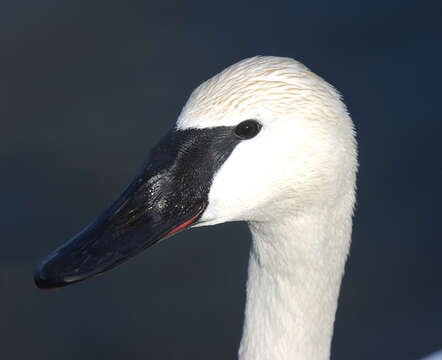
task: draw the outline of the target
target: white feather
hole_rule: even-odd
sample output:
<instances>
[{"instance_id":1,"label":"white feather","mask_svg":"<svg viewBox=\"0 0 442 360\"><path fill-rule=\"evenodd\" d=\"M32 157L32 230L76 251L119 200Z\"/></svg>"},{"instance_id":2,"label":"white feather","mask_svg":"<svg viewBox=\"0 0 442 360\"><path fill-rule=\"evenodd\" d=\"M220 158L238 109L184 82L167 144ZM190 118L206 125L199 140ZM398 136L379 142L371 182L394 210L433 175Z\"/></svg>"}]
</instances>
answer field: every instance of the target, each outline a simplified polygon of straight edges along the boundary
<instances>
[{"instance_id":1,"label":"white feather","mask_svg":"<svg viewBox=\"0 0 442 360\"><path fill-rule=\"evenodd\" d=\"M256 119L264 126L257 136L238 145L214 177L209 196L209 204L201 219L202 225L241 220L248 222L253 238L250 255L246 310L243 336L239 352L240 360L328 359L330 355L330 347L340 285L350 244L357 164L357 151L353 124L339 95L333 87L298 62L291 59L272 57L254 57L235 64L201 85L192 93L177 122L178 129L234 126L247 119Z\"/></svg>"}]
</instances>

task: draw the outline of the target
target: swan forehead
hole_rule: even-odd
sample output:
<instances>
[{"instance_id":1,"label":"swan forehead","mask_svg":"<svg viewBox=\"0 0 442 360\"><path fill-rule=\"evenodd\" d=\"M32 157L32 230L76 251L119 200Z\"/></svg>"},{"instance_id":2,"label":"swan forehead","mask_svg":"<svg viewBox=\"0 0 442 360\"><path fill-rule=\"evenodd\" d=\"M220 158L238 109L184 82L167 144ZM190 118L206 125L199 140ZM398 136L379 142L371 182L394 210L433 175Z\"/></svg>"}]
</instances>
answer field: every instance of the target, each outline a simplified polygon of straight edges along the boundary
<instances>
[{"instance_id":1,"label":"swan forehead","mask_svg":"<svg viewBox=\"0 0 442 360\"><path fill-rule=\"evenodd\" d=\"M302 64L290 58L270 57L259 56L240 61L203 83L193 91L177 120L177 129L213 127L218 126L233 126L246 119L251 118L259 119L263 121L271 121L283 115L296 114L314 119L336 119L339 112L346 111L339 94L333 87Z\"/></svg>"}]
</instances>

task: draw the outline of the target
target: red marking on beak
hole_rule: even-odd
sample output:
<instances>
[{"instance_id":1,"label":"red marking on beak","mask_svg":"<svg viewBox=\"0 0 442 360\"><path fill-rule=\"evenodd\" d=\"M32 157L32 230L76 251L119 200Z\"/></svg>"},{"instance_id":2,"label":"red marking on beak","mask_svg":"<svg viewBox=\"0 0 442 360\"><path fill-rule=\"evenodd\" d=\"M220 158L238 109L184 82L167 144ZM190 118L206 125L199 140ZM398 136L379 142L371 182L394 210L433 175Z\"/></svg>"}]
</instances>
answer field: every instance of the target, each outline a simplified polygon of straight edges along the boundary
<instances>
[{"instance_id":1,"label":"red marking on beak","mask_svg":"<svg viewBox=\"0 0 442 360\"><path fill-rule=\"evenodd\" d=\"M172 235L186 228L192 224L193 222L197 220L204 210L205 208L205 204L198 213L193 217L177 227L172 230L166 235L167 237Z\"/></svg>"}]
</instances>

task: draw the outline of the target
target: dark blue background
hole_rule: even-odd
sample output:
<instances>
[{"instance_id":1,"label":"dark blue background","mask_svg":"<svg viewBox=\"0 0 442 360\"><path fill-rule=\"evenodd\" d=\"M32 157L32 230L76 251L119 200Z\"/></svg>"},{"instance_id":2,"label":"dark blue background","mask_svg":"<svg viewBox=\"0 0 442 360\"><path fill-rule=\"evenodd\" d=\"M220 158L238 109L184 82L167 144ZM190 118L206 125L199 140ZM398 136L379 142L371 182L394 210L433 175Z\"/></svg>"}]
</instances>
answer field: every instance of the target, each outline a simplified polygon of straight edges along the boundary
<instances>
[{"instance_id":1,"label":"dark blue background","mask_svg":"<svg viewBox=\"0 0 442 360\"><path fill-rule=\"evenodd\" d=\"M249 236L245 224L230 224L192 230L162 243L115 271L75 286L49 292L37 291L32 280L33 267L50 251L81 229L118 195L138 169L148 151L175 120L191 89L227 66L243 58L259 54L295 57L337 87L343 94L357 128L360 147L359 190L351 256L346 269L336 321L332 352L334 359L414 359L442 347L442 266L441 187L442 177L441 122L442 6L440 1L252 1L248 2L144 1L9 1L0 4L0 143L1 177L0 225L2 229L0 259L0 355L1 359L235 359L242 328Z\"/></svg>"}]
</instances>

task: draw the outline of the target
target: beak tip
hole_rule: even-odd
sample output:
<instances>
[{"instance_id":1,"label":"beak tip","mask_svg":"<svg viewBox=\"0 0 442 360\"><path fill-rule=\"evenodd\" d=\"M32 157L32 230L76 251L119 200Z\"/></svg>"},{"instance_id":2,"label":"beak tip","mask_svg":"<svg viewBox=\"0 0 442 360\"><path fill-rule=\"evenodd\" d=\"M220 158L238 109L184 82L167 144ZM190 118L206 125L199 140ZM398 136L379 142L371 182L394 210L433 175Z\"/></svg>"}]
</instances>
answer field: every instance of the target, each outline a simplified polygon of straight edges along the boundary
<instances>
[{"instance_id":1,"label":"beak tip","mask_svg":"<svg viewBox=\"0 0 442 360\"><path fill-rule=\"evenodd\" d=\"M67 283L53 274L52 275L45 271L44 262L43 264L39 264L39 265L34 272L34 281L37 287L42 290L47 290L52 289L66 285L67 285Z\"/></svg>"}]
</instances>

